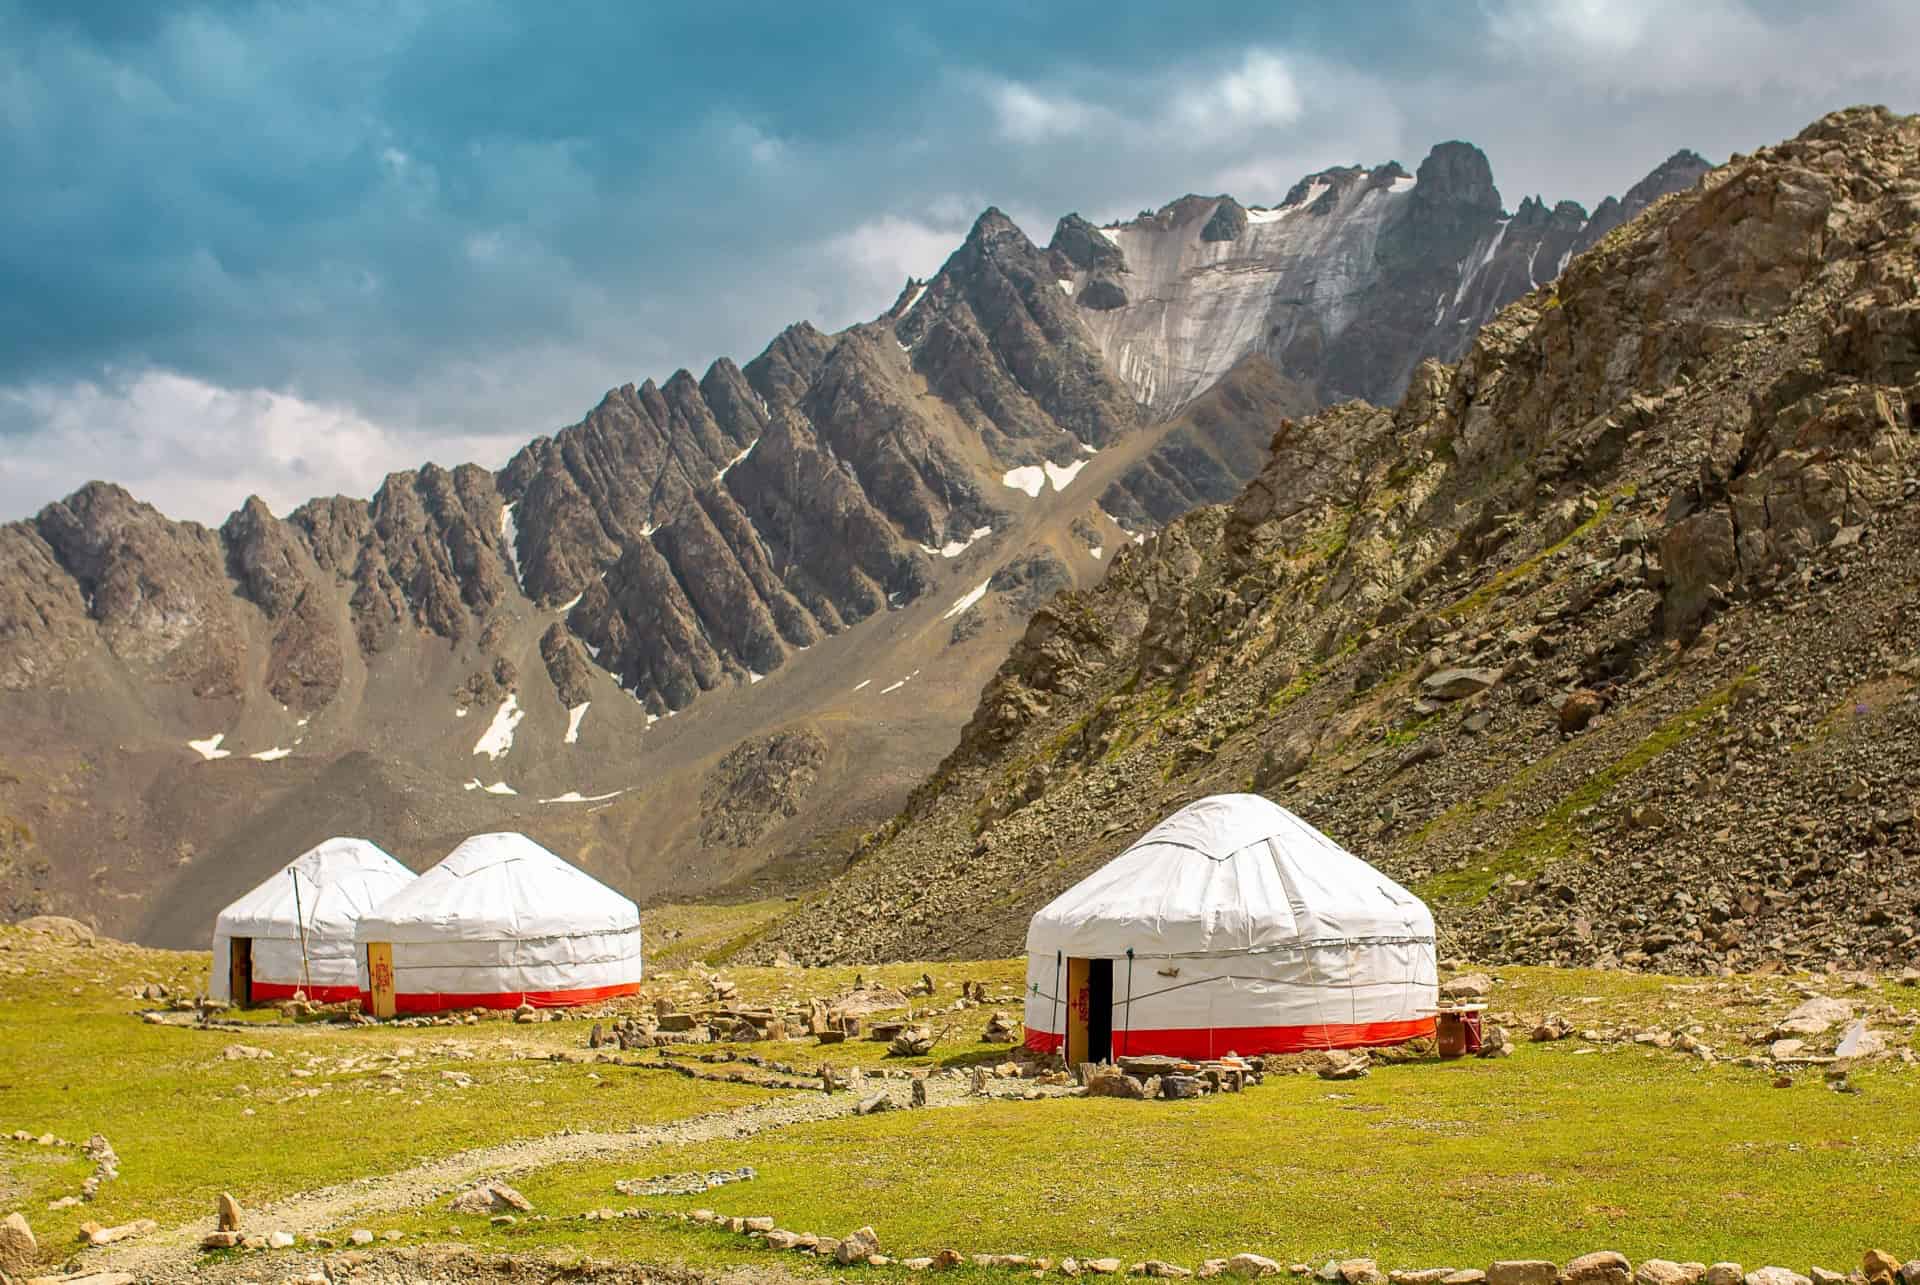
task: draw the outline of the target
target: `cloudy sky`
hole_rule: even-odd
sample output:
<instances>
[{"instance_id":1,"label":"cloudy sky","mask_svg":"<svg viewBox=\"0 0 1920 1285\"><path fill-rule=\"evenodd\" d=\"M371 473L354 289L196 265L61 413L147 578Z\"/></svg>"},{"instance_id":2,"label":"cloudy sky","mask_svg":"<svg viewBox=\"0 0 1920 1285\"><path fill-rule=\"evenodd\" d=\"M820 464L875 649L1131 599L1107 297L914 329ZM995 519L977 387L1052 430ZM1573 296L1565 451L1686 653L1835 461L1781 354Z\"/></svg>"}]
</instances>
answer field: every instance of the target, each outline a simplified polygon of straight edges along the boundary
<instances>
[{"instance_id":1,"label":"cloudy sky","mask_svg":"<svg viewBox=\"0 0 1920 1285\"><path fill-rule=\"evenodd\" d=\"M175 515L216 523L252 491L282 513L313 493L369 494L385 472L426 461L501 463L524 439L577 420L607 386L753 354L790 320L838 327L882 311L908 274L930 275L984 206L997 203L1041 241L1063 211L1106 221L1193 191L1273 202L1304 172L1339 163L1418 162L1432 143L1459 136L1484 147L1509 208L1530 192L1592 204L1686 145L1717 161L1789 135L1827 109L1865 100L1920 111L1920 5L1900 0L1804 5L1757 0L1497 0L1436 4L1065 3L878 4L381 3L0 3L0 520L22 516L95 476L116 480Z\"/></svg>"}]
</instances>

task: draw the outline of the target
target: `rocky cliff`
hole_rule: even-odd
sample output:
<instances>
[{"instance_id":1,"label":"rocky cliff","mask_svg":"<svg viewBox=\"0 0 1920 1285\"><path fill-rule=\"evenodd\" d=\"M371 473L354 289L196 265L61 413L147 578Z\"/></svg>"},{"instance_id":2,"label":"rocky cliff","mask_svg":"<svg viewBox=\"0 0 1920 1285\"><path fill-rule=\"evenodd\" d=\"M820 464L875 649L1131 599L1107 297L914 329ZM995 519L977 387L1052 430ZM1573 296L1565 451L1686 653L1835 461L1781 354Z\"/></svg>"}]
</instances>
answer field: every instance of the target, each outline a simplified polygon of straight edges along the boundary
<instances>
[{"instance_id":1,"label":"rocky cliff","mask_svg":"<svg viewBox=\"0 0 1920 1285\"><path fill-rule=\"evenodd\" d=\"M1480 319L1561 266L1551 249L1522 274L1499 268L1528 246L1576 246L1595 221L1503 211L1484 157L1466 144L1444 144L1410 177L1395 166L1312 175L1273 209L1189 197L1138 223L1099 230L1070 215L1044 248L990 209L934 277L909 284L883 316L835 334L793 325L751 361L610 390L580 423L532 441L502 469L427 467L390 476L372 498L324 497L279 518L251 499L217 530L171 521L117 487L99 482L0 532L0 820L15 837L0 868L0 909L87 912L101 929L173 945L198 940L219 905L296 850L337 831L361 832L422 865L477 828L530 830L639 897L702 892L750 878L774 858L790 880L837 859L936 763L1029 613L1060 589L1091 586L1119 552L1197 505L1225 501L1261 468L1274 423L1351 393L1397 388L1419 355L1455 351ZM1622 204L1692 181L1692 165L1677 158ZM1434 316L1405 302L1443 284L1452 302ZM712 825L710 811L738 804L740 824Z\"/></svg>"},{"instance_id":2,"label":"rocky cliff","mask_svg":"<svg viewBox=\"0 0 1920 1285\"><path fill-rule=\"evenodd\" d=\"M1483 327L1456 365L1424 360L1392 410L1355 403L1280 424L1262 472L1228 505L1196 510L1120 556L1101 585L1062 594L1039 611L983 694L957 748L831 886L756 948L812 961L998 954L1020 950L1028 915L1183 801L1222 790L1263 790L1434 902L1449 954L1698 970L1912 964L1920 955L1920 641L1920 119L1858 108L1833 115L1626 221ZM1282 225L1324 201L1357 204L1359 177L1288 206ZM1123 252L1152 233L1121 232Z\"/></svg>"}]
</instances>

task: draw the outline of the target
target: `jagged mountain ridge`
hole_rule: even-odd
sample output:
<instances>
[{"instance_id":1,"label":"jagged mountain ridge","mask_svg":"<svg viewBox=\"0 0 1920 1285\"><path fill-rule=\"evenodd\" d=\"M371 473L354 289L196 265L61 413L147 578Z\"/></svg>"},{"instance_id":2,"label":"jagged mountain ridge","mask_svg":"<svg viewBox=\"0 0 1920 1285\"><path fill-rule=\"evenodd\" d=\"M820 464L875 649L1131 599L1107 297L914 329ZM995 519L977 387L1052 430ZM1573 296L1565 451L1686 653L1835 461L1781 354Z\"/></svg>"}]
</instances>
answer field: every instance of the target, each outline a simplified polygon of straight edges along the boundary
<instances>
[{"instance_id":1,"label":"jagged mountain ridge","mask_svg":"<svg viewBox=\"0 0 1920 1285\"><path fill-rule=\"evenodd\" d=\"M708 890L886 814L939 755L1026 613L1056 588L1096 579L1106 553L1198 504L1224 499L1253 473L1274 419L1319 405L1328 386L1320 367L1250 347L1182 403L1138 400L1098 339L1112 308L1095 280L1127 282L1124 245L1068 215L1044 249L991 209L931 281L911 283L880 319L833 334L796 324L752 361L611 390L581 423L533 441L497 473L469 465L392 474L371 499L316 499L280 520L252 499L217 530L171 521L114 486L95 484L0 532L0 698L20 733L0 760L0 810L31 837L0 869L0 887L13 911L86 908L107 930L180 945L280 847L332 834L355 792L369 799L363 825L402 855L430 860L447 841L485 825L513 824L579 852L594 870L640 896ZM747 848L716 848L701 839L695 802L724 754L791 735L822 736L829 747L809 786L816 796ZM868 705L933 662L942 672L909 711L873 713ZM284 839L249 836L247 793L256 790ZM1302 181L1298 221L1348 219ZM1476 150L1444 145L1445 169L1487 170ZM1499 214L1489 172L1470 198L1480 213ZM899 678L857 698L850 670ZM851 634L850 658L811 654ZM1474 299L1496 300L1504 286L1476 281Z\"/></svg>"},{"instance_id":2,"label":"jagged mountain ridge","mask_svg":"<svg viewBox=\"0 0 1920 1285\"><path fill-rule=\"evenodd\" d=\"M750 956L818 962L1014 953L1031 913L1184 801L1226 789L1263 790L1435 902L1447 949L1483 958L1696 970L1913 965L1920 957L1920 656L1912 626L1920 595L1920 120L1864 107L1832 115L1655 206L1488 323L1458 366L1424 362L1395 410L1350 403L1280 427L1261 475L1228 506L1197 509L1116 561L1105 581L1044 606L985 691L958 747L839 879L756 944Z\"/></svg>"}]
</instances>

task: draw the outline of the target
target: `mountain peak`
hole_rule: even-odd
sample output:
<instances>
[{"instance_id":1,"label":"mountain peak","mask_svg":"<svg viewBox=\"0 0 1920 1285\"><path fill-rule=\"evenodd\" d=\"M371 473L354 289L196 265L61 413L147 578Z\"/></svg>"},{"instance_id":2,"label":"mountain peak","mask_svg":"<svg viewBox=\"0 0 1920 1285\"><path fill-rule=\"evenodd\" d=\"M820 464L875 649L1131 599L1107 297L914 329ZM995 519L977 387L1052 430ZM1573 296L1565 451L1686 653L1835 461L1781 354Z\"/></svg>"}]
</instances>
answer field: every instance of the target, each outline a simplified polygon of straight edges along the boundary
<instances>
[{"instance_id":1,"label":"mountain peak","mask_svg":"<svg viewBox=\"0 0 1920 1285\"><path fill-rule=\"evenodd\" d=\"M1428 204L1451 204L1480 210L1499 211L1502 207L1500 194L1494 184L1490 163L1479 147L1465 141L1453 140L1436 145L1422 162L1417 172L1416 198Z\"/></svg>"}]
</instances>

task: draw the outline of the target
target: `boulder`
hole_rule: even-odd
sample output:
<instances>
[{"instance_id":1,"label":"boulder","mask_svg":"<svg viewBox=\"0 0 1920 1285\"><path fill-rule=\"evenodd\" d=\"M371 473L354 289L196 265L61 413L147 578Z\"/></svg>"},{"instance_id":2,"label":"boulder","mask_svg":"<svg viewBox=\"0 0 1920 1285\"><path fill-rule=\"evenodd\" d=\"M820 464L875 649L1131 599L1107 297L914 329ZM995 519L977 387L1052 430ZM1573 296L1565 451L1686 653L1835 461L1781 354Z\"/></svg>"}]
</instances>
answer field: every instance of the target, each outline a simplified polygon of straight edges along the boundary
<instances>
[{"instance_id":1,"label":"boulder","mask_svg":"<svg viewBox=\"0 0 1920 1285\"><path fill-rule=\"evenodd\" d=\"M38 1251L37 1241L25 1217L21 1213L13 1212L0 1219L0 1271L10 1276L23 1276L33 1267Z\"/></svg>"},{"instance_id":2,"label":"boulder","mask_svg":"<svg viewBox=\"0 0 1920 1285\"><path fill-rule=\"evenodd\" d=\"M1258 1254L1243 1252L1232 1256L1226 1260L1225 1269L1229 1274L1245 1277L1260 1277L1278 1275L1281 1270L1280 1264L1274 1260Z\"/></svg>"},{"instance_id":3,"label":"boulder","mask_svg":"<svg viewBox=\"0 0 1920 1285\"><path fill-rule=\"evenodd\" d=\"M1565 1266L1562 1279L1568 1285L1627 1285L1632 1275L1630 1263L1624 1255L1614 1251L1598 1251L1575 1258Z\"/></svg>"},{"instance_id":4,"label":"boulder","mask_svg":"<svg viewBox=\"0 0 1920 1285\"><path fill-rule=\"evenodd\" d=\"M1087 1084L1088 1096L1119 1098L1141 1100L1147 1097L1145 1082L1115 1070L1108 1070L1103 1074L1095 1075Z\"/></svg>"},{"instance_id":5,"label":"boulder","mask_svg":"<svg viewBox=\"0 0 1920 1285\"><path fill-rule=\"evenodd\" d=\"M456 1196L449 1204L451 1212L479 1215L489 1215L511 1212L531 1212L532 1206L518 1191L502 1182L489 1182L480 1184Z\"/></svg>"},{"instance_id":6,"label":"boulder","mask_svg":"<svg viewBox=\"0 0 1920 1285\"><path fill-rule=\"evenodd\" d=\"M1433 699L1451 701L1462 699L1488 689L1500 680L1501 670L1488 668L1451 668L1437 671L1423 679L1421 685L1424 694Z\"/></svg>"},{"instance_id":7,"label":"boulder","mask_svg":"<svg viewBox=\"0 0 1920 1285\"><path fill-rule=\"evenodd\" d=\"M1441 985L1439 993L1442 999L1460 1002L1472 1002L1486 999L1491 992L1493 980L1485 973L1467 973L1450 979Z\"/></svg>"},{"instance_id":8,"label":"boulder","mask_svg":"<svg viewBox=\"0 0 1920 1285\"><path fill-rule=\"evenodd\" d=\"M1812 1285L1810 1278L1786 1268L1777 1266L1763 1266L1746 1274L1744 1278L1745 1285Z\"/></svg>"},{"instance_id":9,"label":"boulder","mask_svg":"<svg viewBox=\"0 0 1920 1285\"><path fill-rule=\"evenodd\" d=\"M864 1261L880 1251L880 1242L876 1232L871 1226L863 1226L841 1240L835 1248L833 1255L835 1262L845 1265Z\"/></svg>"},{"instance_id":10,"label":"boulder","mask_svg":"<svg viewBox=\"0 0 1920 1285\"><path fill-rule=\"evenodd\" d=\"M1486 1285L1555 1285L1558 1274L1556 1264L1545 1260L1503 1260L1492 1263L1487 1270Z\"/></svg>"},{"instance_id":11,"label":"boulder","mask_svg":"<svg viewBox=\"0 0 1920 1285\"><path fill-rule=\"evenodd\" d=\"M1557 717L1559 729L1563 734L1572 735L1584 730L1605 708L1605 700L1597 693L1585 689L1571 694L1561 704Z\"/></svg>"},{"instance_id":12,"label":"boulder","mask_svg":"<svg viewBox=\"0 0 1920 1285\"><path fill-rule=\"evenodd\" d=\"M1897 1280L1900 1272L1900 1261L1884 1250L1874 1249L1866 1252L1863 1256L1861 1273L1871 1285L1888 1285Z\"/></svg>"},{"instance_id":13,"label":"boulder","mask_svg":"<svg viewBox=\"0 0 1920 1285\"><path fill-rule=\"evenodd\" d=\"M1789 1012L1774 1028L1773 1037L1812 1037L1824 1034L1833 1027L1852 1018L1854 1009L1849 1001L1827 996L1816 996L1805 1001Z\"/></svg>"}]
</instances>

